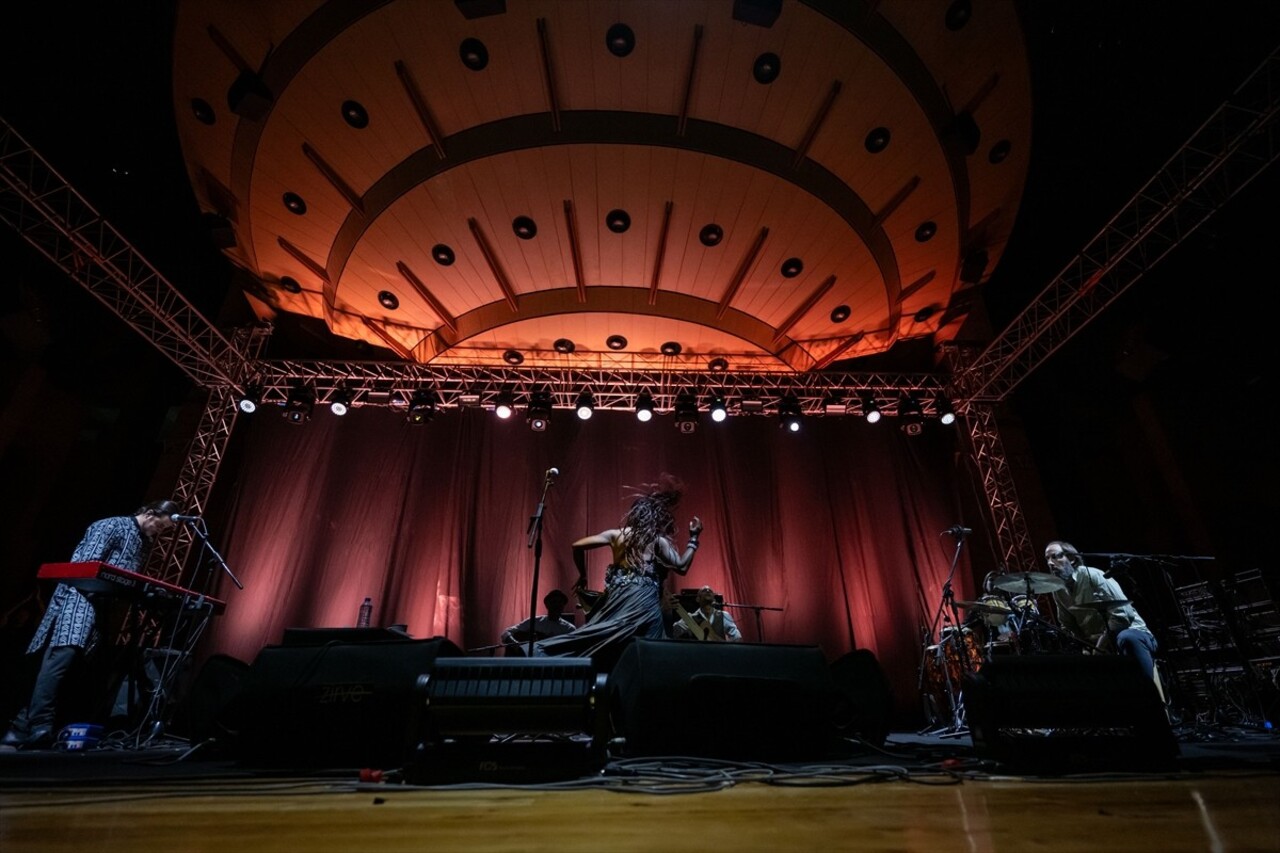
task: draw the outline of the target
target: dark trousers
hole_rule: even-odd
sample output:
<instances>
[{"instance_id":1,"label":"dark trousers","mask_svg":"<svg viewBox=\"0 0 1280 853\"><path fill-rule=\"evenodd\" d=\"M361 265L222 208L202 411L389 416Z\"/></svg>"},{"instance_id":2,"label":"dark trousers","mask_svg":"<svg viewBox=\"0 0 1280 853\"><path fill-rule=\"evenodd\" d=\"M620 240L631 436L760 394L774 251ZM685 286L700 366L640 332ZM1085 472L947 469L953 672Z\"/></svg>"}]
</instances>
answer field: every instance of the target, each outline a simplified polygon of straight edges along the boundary
<instances>
[{"instance_id":1,"label":"dark trousers","mask_svg":"<svg viewBox=\"0 0 1280 853\"><path fill-rule=\"evenodd\" d=\"M82 650L74 646L49 646L45 650L28 705L18 713L11 726L11 731L24 739L42 728L52 728L55 722L58 698L65 678L80 656Z\"/></svg>"}]
</instances>

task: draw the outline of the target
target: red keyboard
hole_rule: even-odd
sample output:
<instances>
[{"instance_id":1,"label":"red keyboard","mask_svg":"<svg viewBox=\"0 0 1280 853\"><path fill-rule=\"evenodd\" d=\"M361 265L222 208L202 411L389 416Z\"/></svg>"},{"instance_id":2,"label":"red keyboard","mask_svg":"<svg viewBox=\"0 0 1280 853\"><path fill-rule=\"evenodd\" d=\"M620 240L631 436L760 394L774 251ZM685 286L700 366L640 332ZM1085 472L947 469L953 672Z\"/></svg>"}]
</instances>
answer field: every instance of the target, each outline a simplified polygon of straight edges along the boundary
<instances>
[{"instance_id":1,"label":"red keyboard","mask_svg":"<svg viewBox=\"0 0 1280 853\"><path fill-rule=\"evenodd\" d=\"M43 564L38 571L37 578L61 582L87 593L99 593L120 596L143 606L152 605L169 607L182 605L193 608L211 607L214 614L225 611L225 602L176 585L99 561Z\"/></svg>"}]
</instances>

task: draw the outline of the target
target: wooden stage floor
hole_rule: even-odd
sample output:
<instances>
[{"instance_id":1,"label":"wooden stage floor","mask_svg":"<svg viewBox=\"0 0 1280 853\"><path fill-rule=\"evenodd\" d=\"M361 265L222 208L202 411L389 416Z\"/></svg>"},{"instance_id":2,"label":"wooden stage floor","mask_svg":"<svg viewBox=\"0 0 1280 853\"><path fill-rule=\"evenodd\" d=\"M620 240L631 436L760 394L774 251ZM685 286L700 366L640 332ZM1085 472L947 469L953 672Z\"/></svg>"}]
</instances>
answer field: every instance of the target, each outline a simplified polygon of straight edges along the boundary
<instances>
[{"instance_id":1,"label":"wooden stage floor","mask_svg":"<svg viewBox=\"0 0 1280 853\"><path fill-rule=\"evenodd\" d=\"M1101 851L1280 850L1280 741L1261 736L1220 743L1184 745L1176 767L1164 774L1015 778L974 760L967 742L931 743L917 736L897 735L878 753L848 764L778 766L654 759L611 763L603 775L568 783L501 787L464 784L423 788L390 782L361 784L354 775L272 776L247 772L227 762L184 760L179 748L73 754L0 753L0 849L8 853L67 851L451 851L672 851L713 847L733 851Z\"/></svg>"}]
</instances>

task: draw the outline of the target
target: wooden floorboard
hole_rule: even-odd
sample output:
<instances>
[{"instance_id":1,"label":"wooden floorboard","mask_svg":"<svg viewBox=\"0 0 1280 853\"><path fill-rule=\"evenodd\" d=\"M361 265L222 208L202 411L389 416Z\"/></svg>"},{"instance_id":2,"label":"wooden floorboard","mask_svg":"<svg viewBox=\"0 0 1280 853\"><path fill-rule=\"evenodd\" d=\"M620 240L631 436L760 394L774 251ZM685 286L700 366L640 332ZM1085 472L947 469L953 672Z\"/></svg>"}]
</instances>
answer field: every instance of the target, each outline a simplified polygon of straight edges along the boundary
<instances>
[{"instance_id":1,"label":"wooden floorboard","mask_svg":"<svg viewBox=\"0 0 1280 853\"><path fill-rule=\"evenodd\" d=\"M833 851L1071 851L1280 850L1280 774L1232 772L1197 778L1106 781L968 781L940 786L894 781L838 787L781 787L752 781L714 792L665 795L601 790L553 791L512 789L414 790L393 784L355 792L343 783L301 780L173 780L105 786L55 786L34 790L0 790L0 849L8 853L75 851L384 851L674 851L703 847L740 851L812 850Z\"/></svg>"}]
</instances>

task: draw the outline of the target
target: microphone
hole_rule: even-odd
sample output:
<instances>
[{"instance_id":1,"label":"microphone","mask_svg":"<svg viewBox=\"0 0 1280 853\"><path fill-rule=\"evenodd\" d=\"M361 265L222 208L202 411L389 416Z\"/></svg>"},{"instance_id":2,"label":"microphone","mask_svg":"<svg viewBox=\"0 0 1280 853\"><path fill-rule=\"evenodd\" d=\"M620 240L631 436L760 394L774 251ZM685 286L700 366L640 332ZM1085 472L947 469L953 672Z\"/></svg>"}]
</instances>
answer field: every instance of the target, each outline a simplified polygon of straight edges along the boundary
<instances>
[{"instance_id":1,"label":"microphone","mask_svg":"<svg viewBox=\"0 0 1280 853\"><path fill-rule=\"evenodd\" d=\"M552 485L560 474L560 470L555 467L551 467L546 472L546 482Z\"/></svg>"},{"instance_id":2,"label":"microphone","mask_svg":"<svg viewBox=\"0 0 1280 853\"><path fill-rule=\"evenodd\" d=\"M193 523L201 521L203 517L196 515L186 515L174 513L169 516L172 521L176 523Z\"/></svg>"},{"instance_id":3,"label":"microphone","mask_svg":"<svg viewBox=\"0 0 1280 853\"><path fill-rule=\"evenodd\" d=\"M944 535L963 536L972 532L971 528L966 527L956 524L942 532Z\"/></svg>"}]
</instances>

